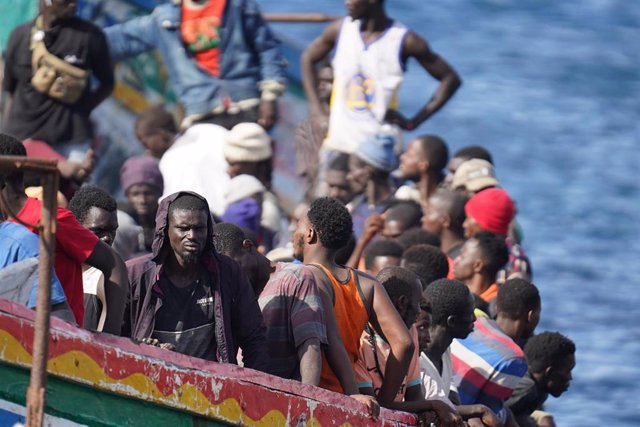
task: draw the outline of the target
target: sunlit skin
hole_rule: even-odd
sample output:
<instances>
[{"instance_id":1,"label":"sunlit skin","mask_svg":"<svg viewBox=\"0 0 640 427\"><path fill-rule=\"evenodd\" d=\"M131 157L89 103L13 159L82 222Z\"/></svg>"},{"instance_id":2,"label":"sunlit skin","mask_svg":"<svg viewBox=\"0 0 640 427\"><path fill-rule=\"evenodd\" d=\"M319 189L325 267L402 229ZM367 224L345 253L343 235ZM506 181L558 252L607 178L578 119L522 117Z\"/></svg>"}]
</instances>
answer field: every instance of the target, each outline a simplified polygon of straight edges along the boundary
<instances>
[{"instance_id":1,"label":"sunlit skin","mask_svg":"<svg viewBox=\"0 0 640 427\"><path fill-rule=\"evenodd\" d=\"M129 202L138 216L155 218L158 205L158 201L161 195L159 189L154 186L147 184L135 184L127 188L126 195Z\"/></svg>"},{"instance_id":2,"label":"sunlit skin","mask_svg":"<svg viewBox=\"0 0 640 427\"><path fill-rule=\"evenodd\" d=\"M199 263L202 254L205 248L207 240L207 235L208 217L207 212L200 210L191 210L177 209L170 213L167 230L169 240L175 259L180 267L184 268Z\"/></svg>"},{"instance_id":3,"label":"sunlit skin","mask_svg":"<svg viewBox=\"0 0 640 427\"><path fill-rule=\"evenodd\" d=\"M420 177L420 163L424 161L424 154L422 150L420 140L412 140L404 153L400 157L399 169L401 173L402 178L409 179L417 181Z\"/></svg>"},{"instance_id":4,"label":"sunlit skin","mask_svg":"<svg viewBox=\"0 0 640 427\"><path fill-rule=\"evenodd\" d=\"M423 216L421 222L423 229L438 236L440 236L445 225L444 225L446 214L444 211L444 201L439 197L433 196L429 198L429 202L423 208Z\"/></svg>"},{"instance_id":5,"label":"sunlit skin","mask_svg":"<svg viewBox=\"0 0 640 427\"><path fill-rule=\"evenodd\" d=\"M472 294L469 294L467 306L465 311L463 315L454 318L454 322L452 326L453 336L459 339L465 339L474 329L474 323L476 319L475 312L475 302Z\"/></svg>"},{"instance_id":6,"label":"sunlit skin","mask_svg":"<svg viewBox=\"0 0 640 427\"><path fill-rule=\"evenodd\" d=\"M351 188L354 194L361 194L367 187L368 182L371 180L372 174L372 168L363 161L354 155L351 155L349 159L349 171L347 178L351 186Z\"/></svg>"},{"instance_id":7,"label":"sunlit skin","mask_svg":"<svg viewBox=\"0 0 640 427\"><path fill-rule=\"evenodd\" d=\"M397 238L403 234L406 230L406 225L399 221L393 220L385 220L383 228L381 231L381 235L386 238L393 239Z\"/></svg>"},{"instance_id":8,"label":"sunlit skin","mask_svg":"<svg viewBox=\"0 0 640 427\"><path fill-rule=\"evenodd\" d=\"M553 366L547 369L545 373L546 386L549 394L557 398L569 389L572 378L572 370L576 364L575 355L569 355L559 361Z\"/></svg>"},{"instance_id":9,"label":"sunlit skin","mask_svg":"<svg viewBox=\"0 0 640 427\"><path fill-rule=\"evenodd\" d=\"M140 131L136 130L136 136L152 157L160 158L170 147L173 142L173 135L164 130L160 129L153 132L148 132L144 133Z\"/></svg>"},{"instance_id":10,"label":"sunlit skin","mask_svg":"<svg viewBox=\"0 0 640 427\"><path fill-rule=\"evenodd\" d=\"M431 323L431 314L425 310L421 309L418 314L415 323L418 335L418 339L420 348L420 352L425 352L428 346L431 341L431 337L429 331Z\"/></svg>"},{"instance_id":11,"label":"sunlit skin","mask_svg":"<svg viewBox=\"0 0 640 427\"><path fill-rule=\"evenodd\" d=\"M476 272L476 261L481 258L481 252L478 245L478 241L474 239L470 239L464 243L460 253L454 261L454 275L457 280L464 281L471 278Z\"/></svg>"},{"instance_id":12,"label":"sunlit skin","mask_svg":"<svg viewBox=\"0 0 640 427\"><path fill-rule=\"evenodd\" d=\"M115 239L116 233L118 226L117 211L109 212L93 205L86 214L84 220L82 221L82 225L98 237L102 241L111 246L112 246Z\"/></svg>"},{"instance_id":13,"label":"sunlit skin","mask_svg":"<svg viewBox=\"0 0 640 427\"><path fill-rule=\"evenodd\" d=\"M305 237L311 225L306 211L303 216L298 220L297 225L292 237L293 246L294 254L294 258L301 261L304 261L304 253Z\"/></svg>"},{"instance_id":14,"label":"sunlit skin","mask_svg":"<svg viewBox=\"0 0 640 427\"><path fill-rule=\"evenodd\" d=\"M336 199L346 204L351 200L352 194L351 186L347 178L347 172L338 170L328 170L325 177L325 181L328 187L328 196Z\"/></svg>"},{"instance_id":15,"label":"sunlit skin","mask_svg":"<svg viewBox=\"0 0 640 427\"><path fill-rule=\"evenodd\" d=\"M472 216L467 216L463 224L464 233L464 237L467 239L471 238L481 231L485 231L481 227L475 220Z\"/></svg>"},{"instance_id":16,"label":"sunlit skin","mask_svg":"<svg viewBox=\"0 0 640 427\"><path fill-rule=\"evenodd\" d=\"M378 256L373 259L373 264L371 270L368 272L372 275L377 275L380 271L386 267L391 266L400 266L401 259L397 257L383 256Z\"/></svg>"},{"instance_id":17,"label":"sunlit skin","mask_svg":"<svg viewBox=\"0 0 640 427\"><path fill-rule=\"evenodd\" d=\"M453 177L457 169L461 164L467 160L469 159L465 158L459 157L454 157L449 160L447 167L448 171L448 175L445 178L445 184L450 188L453 180Z\"/></svg>"}]
</instances>

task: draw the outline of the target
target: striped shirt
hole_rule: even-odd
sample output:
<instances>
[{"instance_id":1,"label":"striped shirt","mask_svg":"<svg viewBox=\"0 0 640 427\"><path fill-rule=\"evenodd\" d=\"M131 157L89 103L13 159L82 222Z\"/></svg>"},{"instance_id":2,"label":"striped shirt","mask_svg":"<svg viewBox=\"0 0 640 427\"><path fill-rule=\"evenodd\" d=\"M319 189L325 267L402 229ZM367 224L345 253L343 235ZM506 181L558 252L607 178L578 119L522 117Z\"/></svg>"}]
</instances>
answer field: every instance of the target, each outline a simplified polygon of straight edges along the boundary
<instances>
[{"instance_id":1,"label":"striped shirt","mask_svg":"<svg viewBox=\"0 0 640 427\"><path fill-rule=\"evenodd\" d=\"M493 320L478 317L474 325L474 331L464 340L455 339L450 346L451 350L454 378L454 382L458 389L461 404L484 404L497 414L504 408L504 401L510 397L518 383L527 371L527 362L523 352L513 340L501 331L497 324Z\"/></svg>"},{"instance_id":2,"label":"striped shirt","mask_svg":"<svg viewBox=\"0 0 640 427\"><path fill-rule=\"evenodd\" d=\"M270 358L268 373L289 379L300 380L298 348L310 339L318 339L321 344L327 344L326 330L321 299L313 274L309 271L309 267L300 264L278 263L276 269L258 299L266 328L267 345Z\"/></svg>"}]
</instances>

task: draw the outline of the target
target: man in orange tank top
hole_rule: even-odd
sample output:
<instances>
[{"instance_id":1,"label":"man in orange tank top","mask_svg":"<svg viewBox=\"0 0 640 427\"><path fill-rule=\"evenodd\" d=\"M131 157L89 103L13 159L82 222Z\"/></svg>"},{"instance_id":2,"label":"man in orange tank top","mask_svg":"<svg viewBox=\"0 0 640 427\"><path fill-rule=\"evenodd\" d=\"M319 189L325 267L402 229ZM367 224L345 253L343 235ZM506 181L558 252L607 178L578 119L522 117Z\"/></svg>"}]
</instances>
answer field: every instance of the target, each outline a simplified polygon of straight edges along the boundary
<instances>
[{"instance_id":1,"label":"man in orange tank top","mask_svg":"<svg viewBox=\"0 0 640 427\"><path fill-rule=\"evenodd\" d=\"M382 405L393 400L407 372L415 348L406 326L390 300L385 290L375 278L359 271L339 265L335 262L335 253L346 245L352 233L352 219L346 207L337 200L326 197L314 201L307 212L300 220L293 236L294 256L311 266L324 302L327 317L328 335L332 323L336 322L344 346L333 346L329 335L329 346L324 358L320 386L332 390L352 394L357 388L352 367L358 359L359 341L365 326L369 321L379 335L386 338L391 350L385 366L386 376L377 397ZM345 366L344 357L351 362Z\"/></svg>"}]
</instances>

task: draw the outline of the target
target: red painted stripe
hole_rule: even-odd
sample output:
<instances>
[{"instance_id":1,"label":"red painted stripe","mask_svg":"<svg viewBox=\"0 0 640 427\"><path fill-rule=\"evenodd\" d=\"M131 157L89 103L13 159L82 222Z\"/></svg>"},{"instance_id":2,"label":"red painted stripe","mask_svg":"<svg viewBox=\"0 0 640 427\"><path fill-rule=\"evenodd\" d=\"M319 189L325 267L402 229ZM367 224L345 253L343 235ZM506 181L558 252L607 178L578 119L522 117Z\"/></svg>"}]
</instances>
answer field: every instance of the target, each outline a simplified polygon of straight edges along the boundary
<instances>
[{"instance_id":1,"label":"red painted stripe","mask_svg":"<svg viewBox=\"0 0 640 427\"><path fill-rule=\"evenodd\" d=\"M52 317L49 358L53 358L71 351L81 351L99 364L110 378L119 379L138 373L154 381L161 393L168 395L182 384L188 383L194 386L210 401L215 404L230 398L234 399L241 404L245 415L255 420L261 419L269 410L277 410L295 422L301 417L308 417L311 413L323 425L332 425L338 420L360 426L389 425L415 425L415 417L409 414L385 410L381 410L381 417L376 423L367 416L365 406L343 395L275 377L259 372L227 364L214 363L149 346L135 344L129 339L103 334L92 333L76 328ZM4 330L20 342L28 353L32 354L34 312L11 302L0 300L0 330ZM212 388L222 386L214 392Z\"/></svg>"}]
</instances>

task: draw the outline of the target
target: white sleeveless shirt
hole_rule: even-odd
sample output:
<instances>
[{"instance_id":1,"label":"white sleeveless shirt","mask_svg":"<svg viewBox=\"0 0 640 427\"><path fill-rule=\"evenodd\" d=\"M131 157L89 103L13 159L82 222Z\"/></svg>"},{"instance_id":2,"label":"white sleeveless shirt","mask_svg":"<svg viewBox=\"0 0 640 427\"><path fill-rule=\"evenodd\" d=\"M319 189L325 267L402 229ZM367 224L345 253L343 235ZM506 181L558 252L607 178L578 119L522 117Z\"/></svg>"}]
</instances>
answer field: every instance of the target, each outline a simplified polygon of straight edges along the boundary
<instances>
[{"instance_id":1,"label":"white sleeveless shirt","mask_svg":"<svg viewBox=\"0 0 640 427\"><path fill-rule=\"evenodd\" d=\"M345 17L342 23L332 64L334 74L328 135L324 143L325 148L353 154L361 142L382 130L384 116L387 110L397 106L397 94L403 80L404 69L400 58L403 40L408 30L401 24L395 22L372 42L365 45L360 32L360 21ZM392 126L391 133L399 136L401 132L396 126Z\"/></svg>"}]
</instances>

